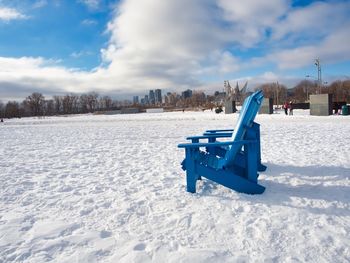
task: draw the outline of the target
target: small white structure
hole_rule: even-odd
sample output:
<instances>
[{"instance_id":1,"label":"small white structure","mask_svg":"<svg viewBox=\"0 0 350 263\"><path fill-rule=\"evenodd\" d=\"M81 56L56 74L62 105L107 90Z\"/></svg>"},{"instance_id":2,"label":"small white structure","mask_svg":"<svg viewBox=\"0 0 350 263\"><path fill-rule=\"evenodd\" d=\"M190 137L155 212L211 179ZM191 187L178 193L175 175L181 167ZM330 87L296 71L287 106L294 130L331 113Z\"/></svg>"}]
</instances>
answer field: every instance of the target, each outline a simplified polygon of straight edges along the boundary
<instances>
[{"instance_id":1,"label":"small white structure","mask_svg":"<svg viewBox=\"0 0 350 263\"><path fill-rule=\"evenodd\" d=\"M146 109L146 113L163 113L164 111L164 109L162 108L148 108L150 109Z\"/></svg>"}]
</instances>

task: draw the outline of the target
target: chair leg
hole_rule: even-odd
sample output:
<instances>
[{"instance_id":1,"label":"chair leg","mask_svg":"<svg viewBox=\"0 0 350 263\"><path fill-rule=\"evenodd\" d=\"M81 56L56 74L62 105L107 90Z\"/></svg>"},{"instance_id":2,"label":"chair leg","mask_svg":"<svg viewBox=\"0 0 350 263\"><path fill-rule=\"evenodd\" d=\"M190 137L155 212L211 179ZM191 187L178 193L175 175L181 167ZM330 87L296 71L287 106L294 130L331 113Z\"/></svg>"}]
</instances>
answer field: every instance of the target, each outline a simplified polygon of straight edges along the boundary
<instances>
[{"instance_id":1,"label":"chair leg","mask_svg":"<svg viewBox=\"0 0 350 263\"><path fill-rule=\"evenodd\" d=\"M260 132L260 124L254 122L252 127L252 131L254 135L253 137L250 137L250 139L256 139L258 142L257 146L258 148L257 152L258 154L257 159L258 167L258 171L262 172L266 171L267 167L261 163L261 149Z\"/></svg>"},{"instance_id":2,"label":"chair leg","mask_svg":"<svg viewBox=\"0 0 350 263\"><path fill-rule=\"evenodd\" d=\"M246 168L245 173L246 171L246 178L250 181L256 183L257 183L258 173L257 174L258 167L258 163L257 158L258 154L257 149L258 151L258 147L257 143L249 143L244 146L245 154Z\"/></svg>"},{"instance_id":3,"label":"chair leg","mask_svg":"<svg viewBox=\"0 0 350 263\"><path fill-rule=\"evenodd\" d=\"M197 181L195 176L194 174L190 174L187 170L187 177L186 175L187 185L187 192L194 193L196 193L196 181Z\"/></svg>"},{"instance_id":4,"label":"chair leg","mask_svg":"<svg viewBox=\"0 0 350 263\"><path fill-rule=\"evenodd\" d=\"M198 178L195 171L195 170L194 149L190 149L186 148L186 172L187 190L188 192L195 193L196 191L196 182Z\"/></svg>"}]
</instances>

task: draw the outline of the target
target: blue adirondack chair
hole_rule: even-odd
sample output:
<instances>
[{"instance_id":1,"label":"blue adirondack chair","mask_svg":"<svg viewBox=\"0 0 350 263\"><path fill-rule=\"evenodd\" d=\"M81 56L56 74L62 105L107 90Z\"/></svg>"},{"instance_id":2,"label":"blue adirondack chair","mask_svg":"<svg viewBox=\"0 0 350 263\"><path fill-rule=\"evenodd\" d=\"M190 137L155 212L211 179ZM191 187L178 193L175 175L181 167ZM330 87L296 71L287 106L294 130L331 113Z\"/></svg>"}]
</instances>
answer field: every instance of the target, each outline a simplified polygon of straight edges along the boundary
<instances>
[{"instance_id":1,"label":"blue adirondack chair","mask_svg":"<svg viewBox=\"0 0 350 263\"><path fill-rule=\"evenodd\" d=\"M204 135L187 137L192 143L180 144L177 147L186 149L185 159L182 163L183 169L186 170L187 191L194 193L196 190L196 181L201 179L202 176L239 192L250 194L262 194L266 188L258 184L258 171L264 171L267 167L261 164L260 143L260 125L254 122L255 117L259 110L263 99L262 91L257 91L245 100L240 113L236 126L234 130L208 130ZM231 137L231 141L217 141L218 138L226 138ZM202 139L207 139L207 142L198 142Z\"/></svg>"}]
</instances>

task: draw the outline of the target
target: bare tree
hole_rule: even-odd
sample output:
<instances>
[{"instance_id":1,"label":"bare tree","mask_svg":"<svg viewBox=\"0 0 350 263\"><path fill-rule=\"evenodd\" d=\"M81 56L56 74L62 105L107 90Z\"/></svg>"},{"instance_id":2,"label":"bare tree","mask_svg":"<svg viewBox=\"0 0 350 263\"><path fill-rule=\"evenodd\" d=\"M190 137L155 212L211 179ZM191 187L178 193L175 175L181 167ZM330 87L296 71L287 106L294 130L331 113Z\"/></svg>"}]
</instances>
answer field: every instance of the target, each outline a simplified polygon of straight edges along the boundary
<instances>
[{"instance_id":1,"label":"bare tree","mask_svg":"<svg viewBox=\"0 0 350 263\"><path fill-rule=\"evenodd\" d=\"M0 117L1 119L5 117L4 115L5 113L5 107L3 103L2 102L1 100L0 102Z\"/></svg>"},{"instance_id":2,"label":"bare tree","mask_svg":"<svg viewBox=\"0 0 350 263\"><path fill-rule=\"evenodd\" d=\"M40 93L34 92L36 93L33 93L29 96L26 98L27 104L29 107L31 111L32 116L38 116L43 115L44 110L45 98L41 93Z\"/></svg>"},{"instance_id":3,"label":"bare tree","mask_svg":"<svg viewBox=\"0 0 350 263\"><path fill-rule=\"evenodd\" d=\"M87 95L89 111L92 112L93 112L97 109L98 103L98 96L100 95L96 94L98 93L92 92Z\"/></svg>"},{"instance_id":4,"label":"bare tree","mask_svg":"<svg viewBox=\"0 0 350 263\"><path fill-rule=\"evenodd\" d=\"M176 104L178 100L178 97L176 93L174 92L172 93L168 93L165 98L165 104L168 106L175 107Z\"/></svg>"},{"instance_id":5,"label":"bare tree","mask_svg":"<svg viewBox=\"0 0 350 263\"><path fill-rule=\"evenodd\" d=\"M111 98L108 96L104 96L100 98L99 103L99 108L105 110L110 110L112 107L113 102Z\"/></svg>"},{"instance_id":6,"label":"bare tree","mask_svg":"<svg viewBox=\"0 0 350 263\"><path fill-rule=\"evenodd\" d=\"M343 81L343 87L344 101L345 101L349 103L350 101L350 80L347 80Z\"/></svg>"},{"instance_id":7,"label":"bare tree","mask_svg":"<svg viewBox=\"0 0 350 263\"><path fill-rule=\"evenodd\" d=\"M56 114L60 114L62 111L62 97L60 96L53 96L55 111Z\"/></svg>"},{"instance_id":8,"label":"bare tree","mask_svg":"<svg viewBox=\"0 0 350 263\"><path fill-rule=\"evenodd\" d=\"M20 107L18 102L14 101L10 101L6 104L5 109L5 117L10 118L21 117L20 111Z\"/></svg>"},{"instance_id":9,"label":"bare tree","mask_svg":"<svg viewBox=\"0 0 350 263\"><path fill-rule=\"evenodd\" d=\"M200 91L195 91L191 94L193 95L185 102L189 103L187 104L193 107L197 107L205 104L206 98L204 92Z\"/></svg>"},{"instance_id":10,"label":"bare tree","mask_svg":"<svg viewBox=\"0 0 350 263\"><path fill-rule=\"evenodd\" d=\"M285 85L277 83L266 83L257 87L256 90L260 89L261 90L262 90L265 97L266 98L273 98L274 100L274 104L277 105L283 104L283 103L287 98L287 88Z\"/></svg>"},{"instance_id":11,"label":"bare tree","mask_svg":"<svg viewBox=\"0 0 350 263\"><path fill-rule=\"evenodd\" d=\"M72 113L79 113L79 97L77 95L71 94L72 109Z\"/></svg>"},{"instance_id":12,"label":"bare tree","mask_svg":"<svg viewBox=\"0 0 350 263\"><path fill-rule=\"evenodd\" d=\"M350 80L348 80L342 81L338 80L336 81L335 81L328 86L328 88L327 92L333 94L333 100L339 102L349 102L350 100Z\"/></svg>"},{"instance_id":13,"label":"bare tree","mask_svg":"<svg viewBox=\"0 0 350 263\"><path fill-rule=\"evenodd\" d=\"M295 91L295 93L294 95L296 100L300 102L307 101L308 101L311 94L315 94L317 90L317 83L313 81L307 80L302 80L294 87Z\"/></svg>"},{"instance_id":14,"label":"bare tree","mask_svg":"<svg viewBox=\"0 0 350 263\"><path fill-rule=\"evenodd\" d=\"M73 105L71 97L68 93L67 95L64 96L62 100L62 109L64 114L71 114L72 112Z\"/></svg>"},{"instance_id":15,"label":"bare tree","mask_svg":"<svg viewBox=\"0 0 350 263\"><path fill-rule=\"evenodd\" d=\"M88 96L85 94L81 94L79 98L80 110L81 113L87 113L89 110L88 100Z\"/></svg>"},{"instance_id":16,"label":"bare tree","mask_svg":"<svg viewBox=\"0 0 350 263\"><path fill-rule=\"evenodd\" d=\"M32 116L31 109L28 104L28 102L26 99L22 101L20 105L21 112L21 116L23 117L27 117Z\"/></svg>"},{"instance_id":17,"label":"bare tree","mask_svg":"<svg viewBox=\"0 0 350 263\"><path fill-rule=\"evenodd\" d=\"M44 112L46 113L43 115L50 116L51 116L55 114L55 107L54 100L46 100L45 103Z\"/></svg>"}]
</instances>

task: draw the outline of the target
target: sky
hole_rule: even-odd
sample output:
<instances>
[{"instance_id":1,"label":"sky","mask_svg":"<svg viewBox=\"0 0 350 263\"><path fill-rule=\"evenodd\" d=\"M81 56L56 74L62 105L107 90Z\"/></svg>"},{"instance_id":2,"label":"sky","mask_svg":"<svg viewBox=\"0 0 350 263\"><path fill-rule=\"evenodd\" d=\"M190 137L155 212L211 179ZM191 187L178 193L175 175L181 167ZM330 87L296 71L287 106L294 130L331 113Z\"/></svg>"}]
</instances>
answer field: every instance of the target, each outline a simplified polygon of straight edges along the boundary
<instances>
[{"instance_id":1,"label":"sky","mask_svg":"<svg viewBox=\"0 0 350 263\"><path fill-rule=\"evenodd\" d=\"M229 80L231 84L248 82L248 89L263 83L277 81L291 87L308 75L317 79L317 69L314 63L316 58L320 58L323 81L328 82L338 79L350 79L350 1L258 0L119 0L0 0L0 101L21 100L33 92L41 92L47 97L69 93L77 94L94 91L100 94L124 99L133 96L146 94L151 89L180 92L186 89L202 90L210 94L223 89L224 80Z\"/></svg>"}]
</instances>

